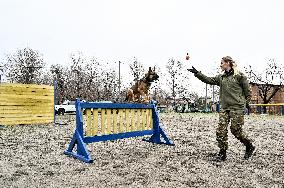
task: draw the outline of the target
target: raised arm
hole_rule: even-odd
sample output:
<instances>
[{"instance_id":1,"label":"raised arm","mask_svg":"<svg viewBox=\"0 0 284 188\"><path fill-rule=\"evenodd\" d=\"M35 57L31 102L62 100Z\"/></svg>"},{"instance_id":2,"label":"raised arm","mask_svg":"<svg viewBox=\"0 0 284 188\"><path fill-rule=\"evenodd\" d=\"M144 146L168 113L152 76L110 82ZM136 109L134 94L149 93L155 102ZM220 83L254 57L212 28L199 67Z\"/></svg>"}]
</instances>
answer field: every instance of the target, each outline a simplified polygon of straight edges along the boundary
<instances>
[{"instance_id":1,"label":"raised arm","mask_svg":"<svg viewBox=\"0 0 284 188\"><path fill-rule=\"evenodd\" d=\"M218 85L219 87L220 83L220 76L218 75L214 77L209 77L203 74L199 71L197 71L192 65L192 68L187 70L191 72L195 74L193 75L203 82L211 85Z\"/></svg>"}]
</instances>

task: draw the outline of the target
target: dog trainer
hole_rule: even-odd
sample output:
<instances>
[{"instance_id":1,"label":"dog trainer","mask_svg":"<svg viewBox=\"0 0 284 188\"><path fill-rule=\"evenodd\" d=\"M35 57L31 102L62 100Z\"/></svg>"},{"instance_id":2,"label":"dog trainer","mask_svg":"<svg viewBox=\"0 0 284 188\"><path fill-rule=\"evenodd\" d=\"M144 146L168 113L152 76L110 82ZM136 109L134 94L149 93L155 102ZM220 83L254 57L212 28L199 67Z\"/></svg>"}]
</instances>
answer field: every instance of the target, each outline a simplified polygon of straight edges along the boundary
<instances>
[{"instance_id":1,"label":"dog trainer","mask_svg":"<svg viewBox=\"0 0 284 188\"><path fill-rule=\"evenodd\" d=\"M208 77L195 69L194 67L188 70L193 73L198 79L205 83L213 85L218 85L220 88L220 96L221 110L219 114L219 122L218 127L216 131L218 146L220 149L216 159L224 161L227 158L226 151L228 148L228 127L230 120L231 122L230 130L232 134L242 143L246 146L246 149L244 157L245 159L249 159L252 155L255 149L251 141L244 133L242 127L244 124L244 110L246 106L247 108L251 98L251 91L249 87L248 81L245 75L235 69L235 63L230 56L227 56L222 58L220 67L224 73L213 77Z\"/></svg>"}]
</instances>

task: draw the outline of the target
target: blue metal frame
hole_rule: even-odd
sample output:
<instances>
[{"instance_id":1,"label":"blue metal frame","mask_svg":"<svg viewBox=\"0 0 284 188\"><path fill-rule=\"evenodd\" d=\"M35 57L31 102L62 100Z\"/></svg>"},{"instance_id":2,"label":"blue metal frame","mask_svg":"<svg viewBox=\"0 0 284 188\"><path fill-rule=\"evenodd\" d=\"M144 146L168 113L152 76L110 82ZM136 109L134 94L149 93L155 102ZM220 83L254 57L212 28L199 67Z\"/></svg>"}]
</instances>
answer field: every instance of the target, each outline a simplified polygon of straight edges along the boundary
<instances>
[{"instance_id":1,"label":"blue metal frame","mask_svg":"<svg viewBox=\"0 0 284 188\"><path fill-rule=\"evenodd\" d=\"M67 149L64 153L87 163L92 163L93 161L91 158L86 146L87 143L98 142L103 141L114 140L139 136L152 135L149 139L142 139L145 141L154 143L159 144L174 145L173 141L170 139L164 130L160 125L158 114L157 106L155 101L153 101L149 104L143 104L121 103L104 103L84 102L80 102L80 99L76 99L76 104L75 102L76 110L76 129L72 139ZM153 121L153 129L151 130L136 131L114 134L88 137L84 137L84 132L82 112L81 110L82 108L86 109L87 108L92 108L115 109L152 109L153 111L152 115ZM77 152L72 152L76 144L77 146Z\"/></svg>"}]
</instances>

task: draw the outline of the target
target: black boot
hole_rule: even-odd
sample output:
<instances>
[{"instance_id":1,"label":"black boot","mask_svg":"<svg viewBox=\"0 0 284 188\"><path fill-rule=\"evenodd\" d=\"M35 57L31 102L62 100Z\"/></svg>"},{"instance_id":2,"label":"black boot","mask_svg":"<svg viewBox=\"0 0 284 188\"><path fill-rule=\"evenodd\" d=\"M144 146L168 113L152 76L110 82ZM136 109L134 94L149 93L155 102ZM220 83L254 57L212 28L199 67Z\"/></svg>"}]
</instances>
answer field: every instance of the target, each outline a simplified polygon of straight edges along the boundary
<instances>
[{"instance_id":1,"label":"black boot","mask_svg":"<svg viewBox=\"0 0 284 188\"><path fill-rule=\"evenodd\" d=\"M246 159L248 159L252 156L255 149L255 146L252 145L252 143L249 143L246 147L246 151L244 157Z\"/></svg>"},{"instance_id":2,"label":"black boot","mask_svg":"<svg viewBox=\"0 0 284 188\"><path fill-rule=\"evenodd\" d=\"M226 150L224 149L220 149L220 150L216 158L218 161L225 161L227 156L226 155Z\"/></svg>"}]
</instances>

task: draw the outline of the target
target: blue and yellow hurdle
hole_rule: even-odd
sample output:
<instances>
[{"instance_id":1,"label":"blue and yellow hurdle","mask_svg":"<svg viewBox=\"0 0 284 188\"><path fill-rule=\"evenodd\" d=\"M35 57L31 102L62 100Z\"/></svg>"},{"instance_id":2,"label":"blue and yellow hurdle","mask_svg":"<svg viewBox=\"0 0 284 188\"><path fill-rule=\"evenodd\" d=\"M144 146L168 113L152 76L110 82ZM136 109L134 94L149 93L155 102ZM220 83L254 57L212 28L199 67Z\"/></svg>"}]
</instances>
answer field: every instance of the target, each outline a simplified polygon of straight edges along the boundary
<instances>
[{"instance_id":1,"label":"blue and yellow hurdle","mask_svg":"<svg viewBox=\"0 0 284 188\"><path fill-rule=\"evenodd\" d=\"M121 139L140 136L151 135L150 139L142 139L145 141L160 144L174 145L160 124L155 100L148 104L118 103L107 103L85 102L80 102L79 98L76 101L76 128L72 139L67 149L64 153L71 156L88 163L92 163L93 162L87 149L86 144L96 142ZM73 152L74 147L77 143L77 152Z\"/></svg>"}]
</instances>

